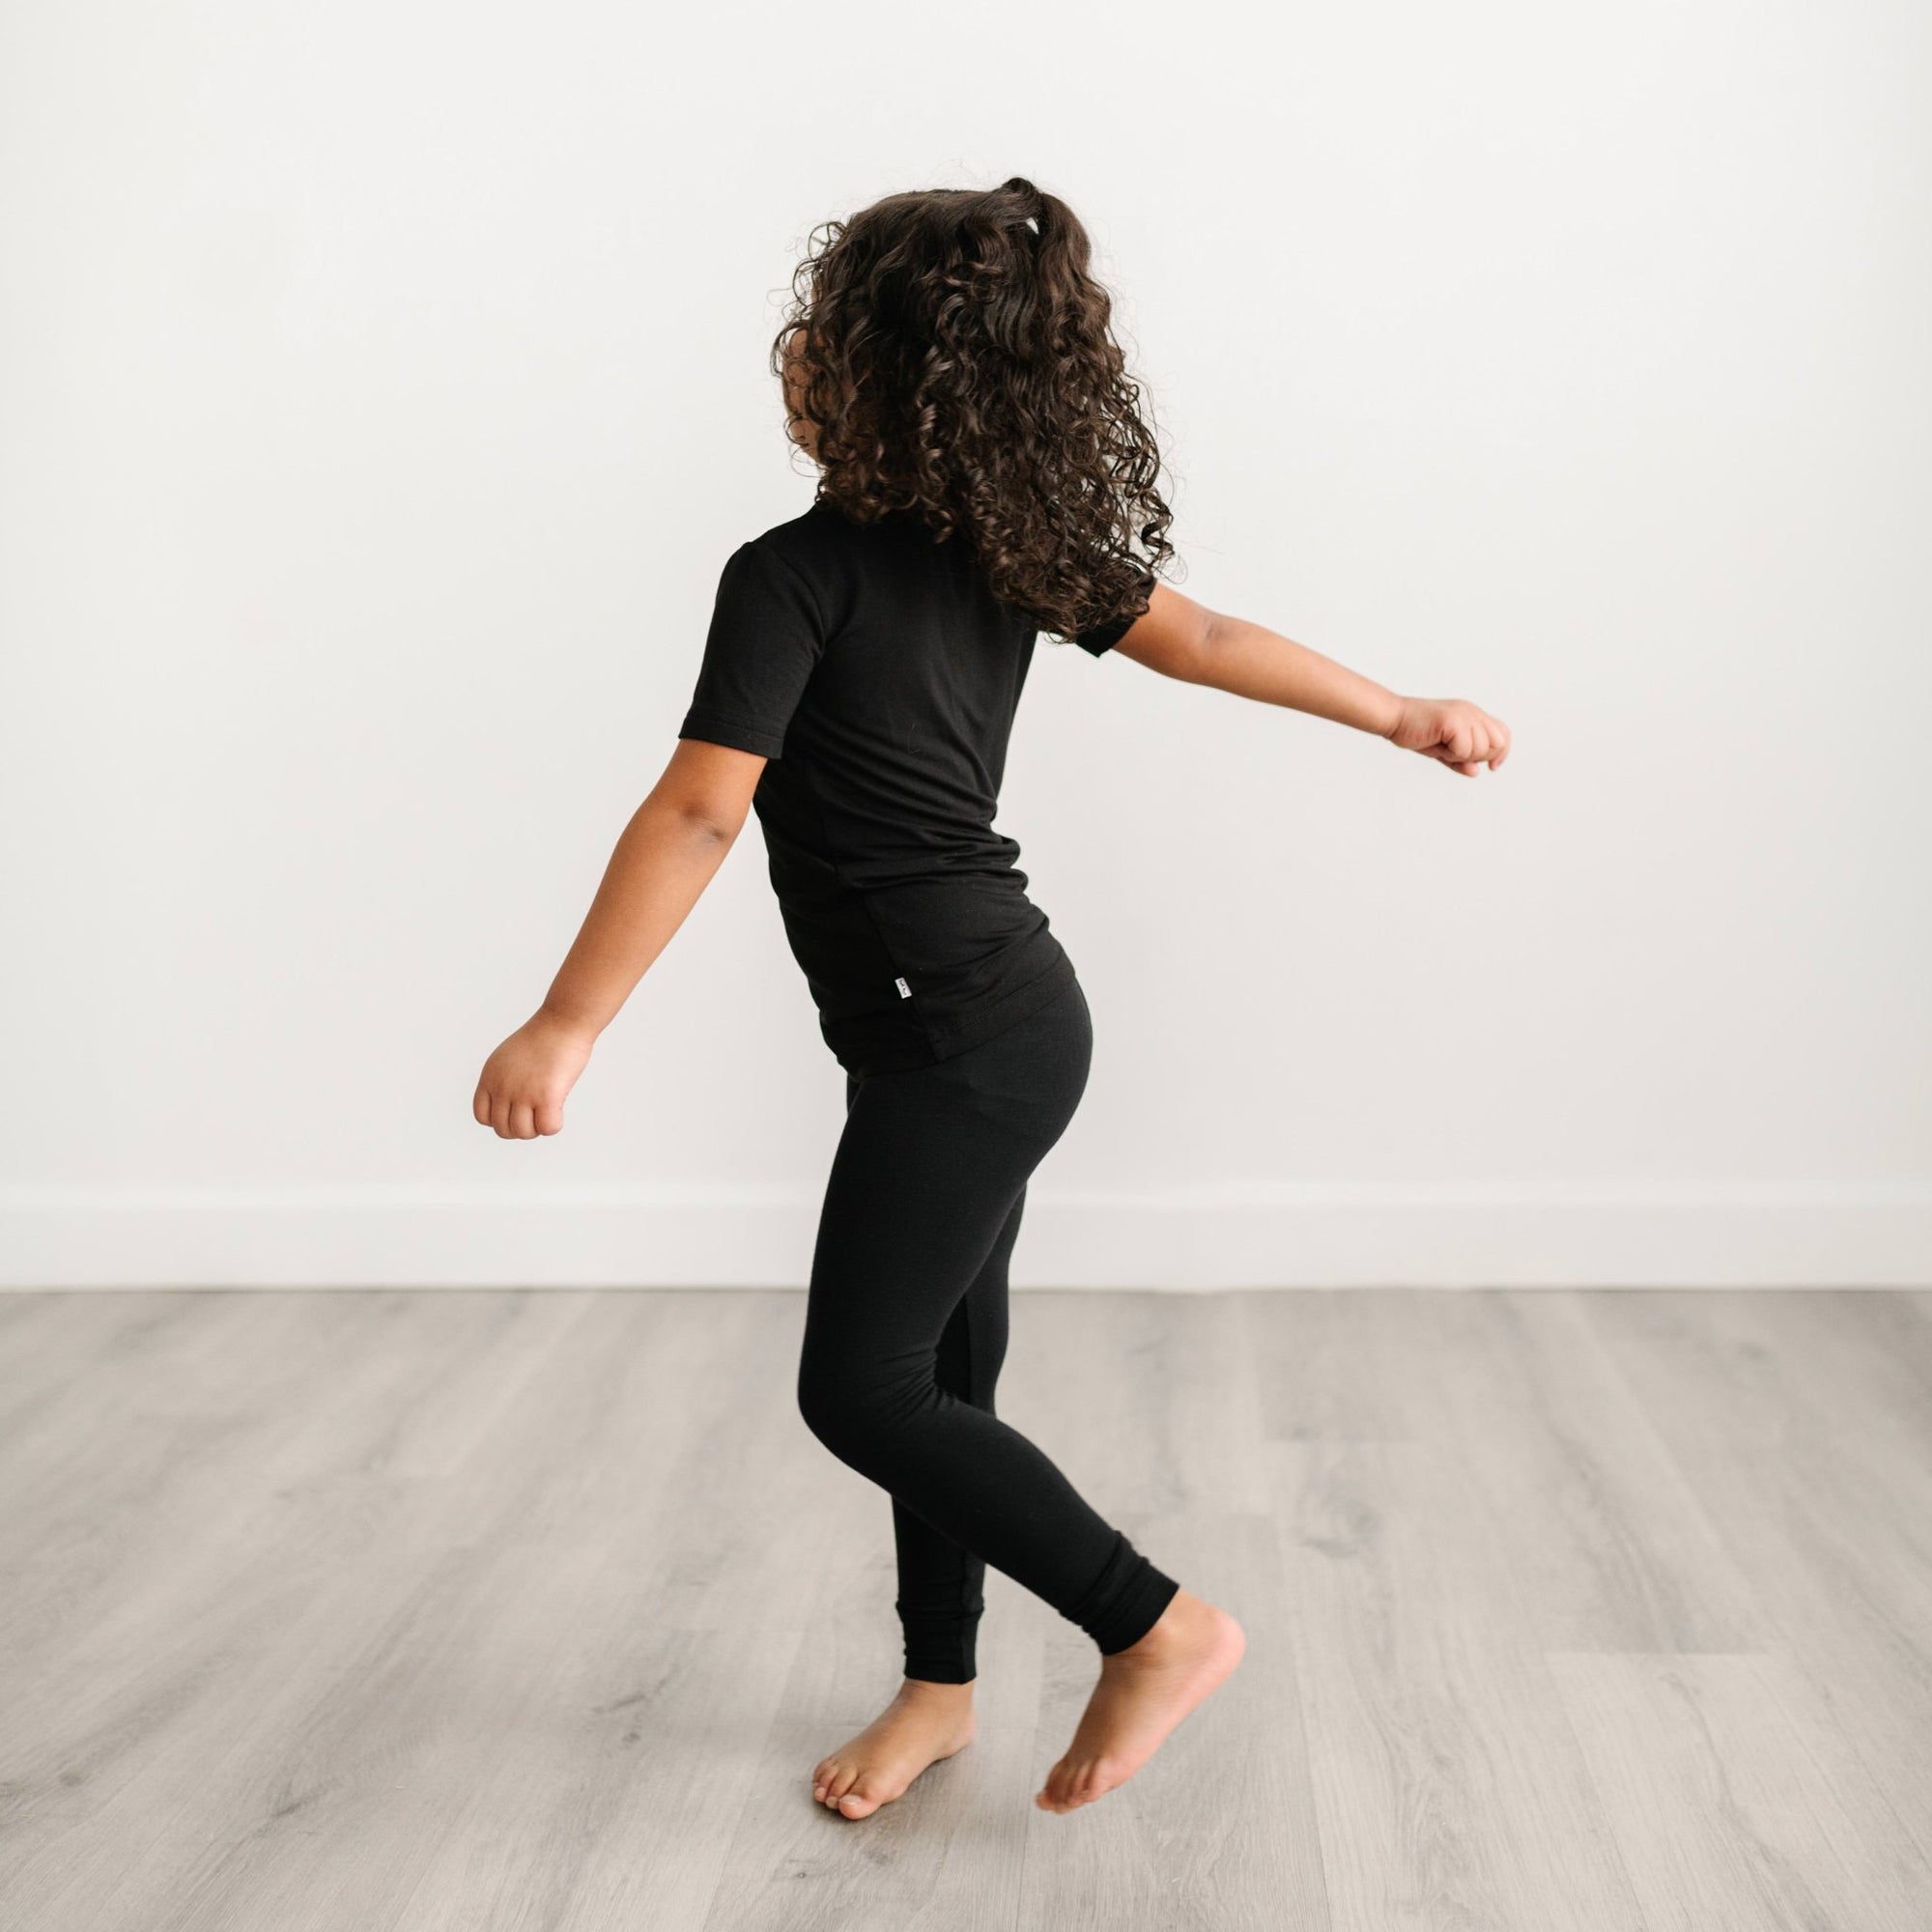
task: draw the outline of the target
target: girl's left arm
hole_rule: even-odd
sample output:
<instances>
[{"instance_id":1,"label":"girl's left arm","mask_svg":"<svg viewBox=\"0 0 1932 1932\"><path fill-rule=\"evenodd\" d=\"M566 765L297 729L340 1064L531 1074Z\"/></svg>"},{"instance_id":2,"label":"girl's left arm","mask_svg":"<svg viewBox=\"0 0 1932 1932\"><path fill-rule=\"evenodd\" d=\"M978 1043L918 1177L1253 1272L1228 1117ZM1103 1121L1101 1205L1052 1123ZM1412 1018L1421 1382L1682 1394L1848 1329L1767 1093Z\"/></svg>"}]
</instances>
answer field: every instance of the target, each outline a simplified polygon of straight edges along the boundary
<instances>
[{"instance_id":1,"label":"girl's left arm","mask_svg":"<svg viewBox=\"0 0 1932 1932\"><path fill-rule=\"evenodd\" d=\"M1502 766L1511 743L1507 726L1467 700L1419 698L1399 695L1308 647L1252 622L1213 611L1162 583L1155 583L1148 610L1118 641L1114 650L1167 676L1300 711L1383 737L1399 747L1430 756L1466 777Z\"/></svg>"}]
</instances>

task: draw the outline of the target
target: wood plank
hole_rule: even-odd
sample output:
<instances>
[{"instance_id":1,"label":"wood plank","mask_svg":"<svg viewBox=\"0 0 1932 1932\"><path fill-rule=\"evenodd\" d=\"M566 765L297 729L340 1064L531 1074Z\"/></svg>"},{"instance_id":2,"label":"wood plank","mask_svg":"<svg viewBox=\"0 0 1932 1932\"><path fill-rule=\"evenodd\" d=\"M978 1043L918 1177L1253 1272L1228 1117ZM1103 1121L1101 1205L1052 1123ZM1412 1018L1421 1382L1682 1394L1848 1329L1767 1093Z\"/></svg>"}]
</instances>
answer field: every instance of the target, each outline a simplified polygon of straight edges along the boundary
<instances>
[{"instance_id":1,"label":"wood plank","mask_svg":"<svg viewBox=\"0 0 1932 1932\"><path fill-rule=\"evenodd\" d=\"M1796 1667L1804 1672L1883 1789L1893 1794L1924 1859L1932 1860L1932 1456L1925 1444L1926 1297L1888 1292L1722 1293L1652 1292L1593 1298L1588 1319L1697 1492Z\"/></svg>"},{"instance_id":2,"label":"wood plank","mask_svg":"<svg viewBox=\"0 0 1932 1932\"><path fill-rule=\"evenodd\" d=\"M1777 1656L1616 1657L1573 1654L1551 1658L1551 1667L1651 1932L1919 1932L1932 1918L1932 1881L1908 1833L1791 1660Z\"/></svg>"},{"instance_id":3,"label":"wood plank","mask_svg":"<svg viewBox=\"0 0 1932 1932\"><path fill-rule=\"evenodd\" d=\"M1466 1463L1441 1443L1359 1441L1271 1444L1280 1495L1278 1521L1298 1650L1306 1731L1331 1924L1337 1932L1401 1932L1482 1926L1490 1932L1639 1932L1644 1923L1538 1649L1492 1575L1496 1537L1480 1489Z\"/></svg>"}]
</instances>

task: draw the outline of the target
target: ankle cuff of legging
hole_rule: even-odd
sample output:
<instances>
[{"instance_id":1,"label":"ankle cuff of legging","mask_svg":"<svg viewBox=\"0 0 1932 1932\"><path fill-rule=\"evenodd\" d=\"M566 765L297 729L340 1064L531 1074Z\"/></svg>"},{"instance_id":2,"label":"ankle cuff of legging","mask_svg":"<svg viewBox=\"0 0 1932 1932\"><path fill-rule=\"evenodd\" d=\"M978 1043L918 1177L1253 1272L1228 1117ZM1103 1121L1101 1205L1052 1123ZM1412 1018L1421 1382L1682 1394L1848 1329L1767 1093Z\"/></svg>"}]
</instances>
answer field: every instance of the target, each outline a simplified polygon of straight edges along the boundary
<instances>
[{"instance_id":1,"label":"ankle cuff of legging","mask_svg":"<svg viewBox=\"0 0 1932 1932\"><path fill-rule=\"evenodd\" d=\"M951 1659L916 1658L909 1654L905 1662L904 1676L909 1679L950 1685L959 1685L974 1682L977 1676L976 1662L970 1657L964 1660Z\"/></svg>"},{"instance_id":2,"label":"ankle cuff of legging","mask_svg":"<svg viewBox=\"0 0 1932 1932\"><path fill-rule=\"evenodd\" d=\"M973 1617L964 1624L911 1628L904 1633L905 1677L956 1685L972 1681L976 1674L976 1643L979 1620Z\"/></svg>"},{"instance_id":3,"label":"ankle cuff of legging","mask_svg":"<svg viewBox=\"0 0 1932 1932\"><path fill-rule=\"evenodd\" d=\"M960 1616L951 1615L942 1620L909 1619L900 1611L906 1676L939 1683L957 1684L972 1681L976 1674L977 1636L982 1605L976 1605Z\"/></svg>"},{"instance_id":4,"label":"ankle cuff of legging","mask_svg":"<svg viewBox=\"0 0 1932 1932\"><path fill-rule=\"evenodd\" d=\"M1091 1636L1103 1656L1130 1647L1151 1630L1180 1587L1177 1580L1160 1571L1119 1531L1116 1546L1098 1578L1068 1615Z\"/></svg>"}]
</instances>

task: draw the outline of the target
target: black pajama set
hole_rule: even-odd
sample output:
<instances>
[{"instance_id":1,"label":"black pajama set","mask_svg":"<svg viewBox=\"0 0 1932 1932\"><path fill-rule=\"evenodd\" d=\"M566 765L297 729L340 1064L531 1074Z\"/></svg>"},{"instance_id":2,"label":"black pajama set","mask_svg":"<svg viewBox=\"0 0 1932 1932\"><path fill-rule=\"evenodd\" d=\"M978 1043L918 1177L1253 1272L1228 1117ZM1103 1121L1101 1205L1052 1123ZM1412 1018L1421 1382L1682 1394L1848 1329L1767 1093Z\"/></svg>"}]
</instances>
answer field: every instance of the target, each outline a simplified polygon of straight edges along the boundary
<instances>
[{"instance_id":1,"label":"black pajama set","mask_svg":"<svg viewBox=\"0 0 1932 1932\"><path fill-rule=\"evenodd\" d=\"M1016 1579L1086 1632L1103 1654L1124 1649L1151 1630L1179 1587L1088 1504L1045 1453L995 1415L994 1391L1008 1338L1008 1270L1031 1174L1069 1122L1087 1083L1092 1044L1090 1013L1071 960L1028 895L1015 841L992 831L1010 730L1038 633L1036 622L991 595L961 534L940 544L912 511L862 526L822 497L805 513L738 548L723 570L696 687L678 734L765 756L753 801L788 941L817 1007L822 1038L846 1072L846 1114L817 1227L796 1395L804 1420L823 1444L892 1495L906 1676L946 1683L972 1681L986 1563ZM1073 639L1095 656L1114 645L1133 621L1122 617Z\"/></svg>"}]
</instances>

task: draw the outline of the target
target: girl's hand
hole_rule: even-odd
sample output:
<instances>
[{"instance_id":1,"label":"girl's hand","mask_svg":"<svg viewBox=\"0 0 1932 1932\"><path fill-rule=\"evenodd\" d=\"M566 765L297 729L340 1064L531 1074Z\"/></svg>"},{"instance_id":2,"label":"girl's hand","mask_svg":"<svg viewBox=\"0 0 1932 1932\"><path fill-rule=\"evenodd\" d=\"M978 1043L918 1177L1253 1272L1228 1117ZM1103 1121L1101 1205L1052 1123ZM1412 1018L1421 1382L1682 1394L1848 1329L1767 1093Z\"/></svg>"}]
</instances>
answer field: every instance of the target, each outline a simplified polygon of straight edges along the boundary
<instances>
[{"instance_id":1,"label":"girl's hand","mask_svg":"<svg viewBox=\"0 0 1932 1932\"><path fill-rule=\"evenodd\" d=\"M1492 771L1500 768L1511 747L1508 727L1468 701L1403 697L1397 724L1384 735L1399 747L1437 759L1456 772L1474 778L1486 762Z\"/></svg>"},{"instance_id":2,"label":"girl's hand","mask_svg":"<svg viewBox=\"0 0 1932 1932\"><path fill-rule=\"evenodd\" d=\"M541 1010L493 1051L482 1071L471 1108L477 1122L494 1128L498 1137L524 1139L553 1135L562 1130L564 1101L590 1056L596 1035L591 1031Z\"/></svg>"}]
</instances>

